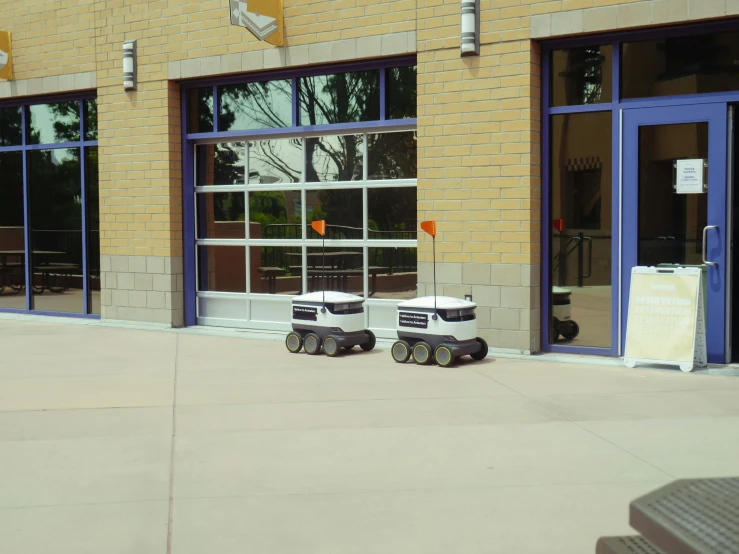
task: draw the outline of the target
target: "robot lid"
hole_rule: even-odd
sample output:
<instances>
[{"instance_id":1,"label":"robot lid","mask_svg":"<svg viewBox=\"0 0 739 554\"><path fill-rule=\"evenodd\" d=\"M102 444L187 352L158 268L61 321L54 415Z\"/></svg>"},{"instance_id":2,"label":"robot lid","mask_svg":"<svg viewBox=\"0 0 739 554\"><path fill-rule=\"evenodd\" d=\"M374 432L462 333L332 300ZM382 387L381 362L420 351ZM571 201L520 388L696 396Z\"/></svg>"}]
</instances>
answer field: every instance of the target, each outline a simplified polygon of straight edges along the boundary
<instances>
[{"instance_id":1,"label":"robot lid","mask_svg":"<svg viewBox=\"0 0 739 554\"><path fill-rule=\"evenodd\" d=\"M323 303L323 302L335 304L340 303L360 303L364 302L364 298L356 295L335 291L313 292L293 297L293 302Z\"/></svg>"},{"instance_id":2,"label":"robot lid","mask_svg":"<svg viewBox=\"0 0 739 554\"><path fill-rule=\"evenodd\" d=\"M436 299L436 308L444 310L472 309L476 308L476 303L466 300L452 297L438 296L428 296L416 298L402 302L398 305L398 309L429 309L433 310L435 305L435 297Z\"/></svg>"}]
</instances>

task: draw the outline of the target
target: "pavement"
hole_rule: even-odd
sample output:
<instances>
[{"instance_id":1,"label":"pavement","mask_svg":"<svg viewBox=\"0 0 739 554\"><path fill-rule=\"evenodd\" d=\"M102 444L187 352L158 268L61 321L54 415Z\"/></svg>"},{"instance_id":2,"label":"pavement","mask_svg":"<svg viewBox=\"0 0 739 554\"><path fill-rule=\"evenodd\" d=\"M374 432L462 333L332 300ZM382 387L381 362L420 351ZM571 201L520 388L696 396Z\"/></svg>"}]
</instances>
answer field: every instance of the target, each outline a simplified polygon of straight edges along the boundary
<instances>
[{"instance_id":1,"label":"pavement","mask_svg":"<svg viewBox=\"0 0 739 554\"><path fill-rule=\"evenodd\" d=\"M448 369L394 364L387 350L353 352L334 359L288 354L281 342L205 335L189 331L169 332L20 318L0 320L0 553L5 554L244 554L306 554L593 553L599 536L630 533L627 504L634 498L677 478L734 475L739 457L739 380L736 376L563 362L545 358L490 358Z\"/></svg>"}]
</instances>

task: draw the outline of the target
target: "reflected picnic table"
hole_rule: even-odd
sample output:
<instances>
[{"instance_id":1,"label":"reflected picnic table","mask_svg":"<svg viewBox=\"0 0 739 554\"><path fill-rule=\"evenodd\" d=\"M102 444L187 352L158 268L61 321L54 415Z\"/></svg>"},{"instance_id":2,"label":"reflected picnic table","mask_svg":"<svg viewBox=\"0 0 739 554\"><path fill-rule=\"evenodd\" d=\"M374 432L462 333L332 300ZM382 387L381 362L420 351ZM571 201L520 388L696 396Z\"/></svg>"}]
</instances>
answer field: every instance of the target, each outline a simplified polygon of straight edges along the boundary
<instances>
[{"instance_id":1,"label":"reflected picnic table","mask_svg":"<svg viewBox=\"0 0 739 554\"><path fill-rule=\"evenodd\" d=\"M363 257L362 252L344 251L336 252L316 252L307 254L308 265L307 274L309 278L309 287L311 291L316 290L321 278L325 276L329 281L334 280L338 289L347 293L349 277L364 277L363 267L347 267L349 258ZM389 273L389 267L369 266L368 271L371 278L369 296L373 296L377 289L377 274ZM302 253L285 253L288 258L302 258ZM302 265L289 266L298 273L302 270ZM326 266L318 265L323 262L325 257Z\"/></svg>"},{"instance_id":2,"label":"reflected picnic table","mask_svg":"<svg viewBox=\"0 0 739 554\"><path fill-rule=\"evenodd\" d=\"M10 288L16 295L25 288L25 250L0 250L0 293L4 292L6 288ZM72 264L55 264L44 260L38 262L36 268L42 275L42 283L40 287L33 285L33 291L37 294L41 294L46 290L53 292L63 292L64 288L52 285L49 280L54 271L61 272L68 275L71 271L80 268ZM42 258L46 256L57 256L67 254L62 251L34 250L31 256ZM21 282L7 282L15 276ZM8 261L16 257L18 261Z\"/></svg>"}]
</instances>

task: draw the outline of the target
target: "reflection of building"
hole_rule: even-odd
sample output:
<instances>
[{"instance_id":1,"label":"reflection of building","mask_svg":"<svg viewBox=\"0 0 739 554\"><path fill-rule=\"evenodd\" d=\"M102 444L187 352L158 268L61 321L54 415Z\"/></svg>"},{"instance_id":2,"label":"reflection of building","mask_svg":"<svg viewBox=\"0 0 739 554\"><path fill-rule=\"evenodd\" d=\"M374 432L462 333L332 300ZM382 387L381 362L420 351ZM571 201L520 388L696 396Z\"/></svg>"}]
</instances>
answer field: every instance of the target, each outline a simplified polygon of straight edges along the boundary
<instances>
[{"instance_id":1,"label":"reflection of building","mask_svg":"<svg viewBox=\"0 0 739 554\"><path fill-rule=\"evenodd\" d=\"M368 324L381 336L392 331L398 297L431 292L431 242L416 235L418 220L436 218L439 293L471 296L477 302L480 333L494 347L530 353L545 350L621 355L627 318L628 278L632 266L717 263L707 268L709 351L712 361L725 361L739 332L733 277L739 274L731 249L735 192L732 183L734 107L738 103L739 5L707 2L685 15L658 2L615 0L605 7L582 7L564 2L556 14L538 0L518 5L516 17L505 19L483 4L480 57L460 58L453 15L438 17L400 0L381 3L390 15L368 15L357 9L324 12L323 4L284 0L285 48L277 50L252 38L240 25L268 35L270 22L246 17L248 12L274 18L252 1L199 5L197 30L173 22L192 7L157 7L131 14L126 6L111 7L109 34L88 49L80 49L73 38L100 31L63 4L41 38L28 37L14 46L18 83L0 85L0 169L14 159L28 162L61 147L86 154L74 168L81 207L100 216L101 318L152 321L180 326L200 324L284 329L291 292L307 287L317 266L310 220L329 218L327 246L336 254L330 266L336 286L359 287L368 297ZM120 21L168 39L168 49L155 42L139 44L139 91L124 94L112 75L95 73L96 60L118 60ZM553 336L550 323L553 286L567 287L582 334L571 341ZM678 160L704 166L707 191L680 195L675 187ZM0 2L2 28L21 31L34 24L33 8L13 6ZM99 230L80 226L73 232L85 239L65 271L81 273ZM13 201L0 186L0 219L9 204L21 205L30 178L21 172ZM51 73L44 55L53 50L61 61ZM235 10L236 26L224 19L226 6ZM0 228L23 226L21 221L0 221ZM101 143L95 142L99 104ZM67 203L48 201L50 213ZM8 297L0 294L0 309L10 307ZM97 176L104 193L95 198ZM48 253L73 249L48 246Z\"/></svg>"}]
</instances>

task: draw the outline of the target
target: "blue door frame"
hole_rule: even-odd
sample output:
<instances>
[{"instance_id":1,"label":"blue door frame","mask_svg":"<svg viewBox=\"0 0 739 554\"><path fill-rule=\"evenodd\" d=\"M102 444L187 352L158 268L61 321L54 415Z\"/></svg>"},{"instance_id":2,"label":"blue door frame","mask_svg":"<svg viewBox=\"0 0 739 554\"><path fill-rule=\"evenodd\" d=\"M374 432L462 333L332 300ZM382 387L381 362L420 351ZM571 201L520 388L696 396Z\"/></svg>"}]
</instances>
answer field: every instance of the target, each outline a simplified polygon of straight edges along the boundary
<instances>
[{"instance_id":1,"label":"blue door frame","mask_svg":"<svg viewBox=\"0 0 739 554\"><path fill-rule=\"evenodd\" d=\"M706 275L707 307L706 325L708 360L712 363L727 363L726 333L727 223L727 127L728 107L726 103L710 103L706 104L691 104L631 109L623 109L622 153L623 157L622 192L622 221L621 324L622 350L626 334L627 315L630 287L631 268L637 265L638 229L638 210L647 208L638 204L639 140L639 129L645 126L708 122L708 182L707 217L708 225L718 227L707 232L706 259L717 264L708 266Z\"/></svg>"}]
</instances>

